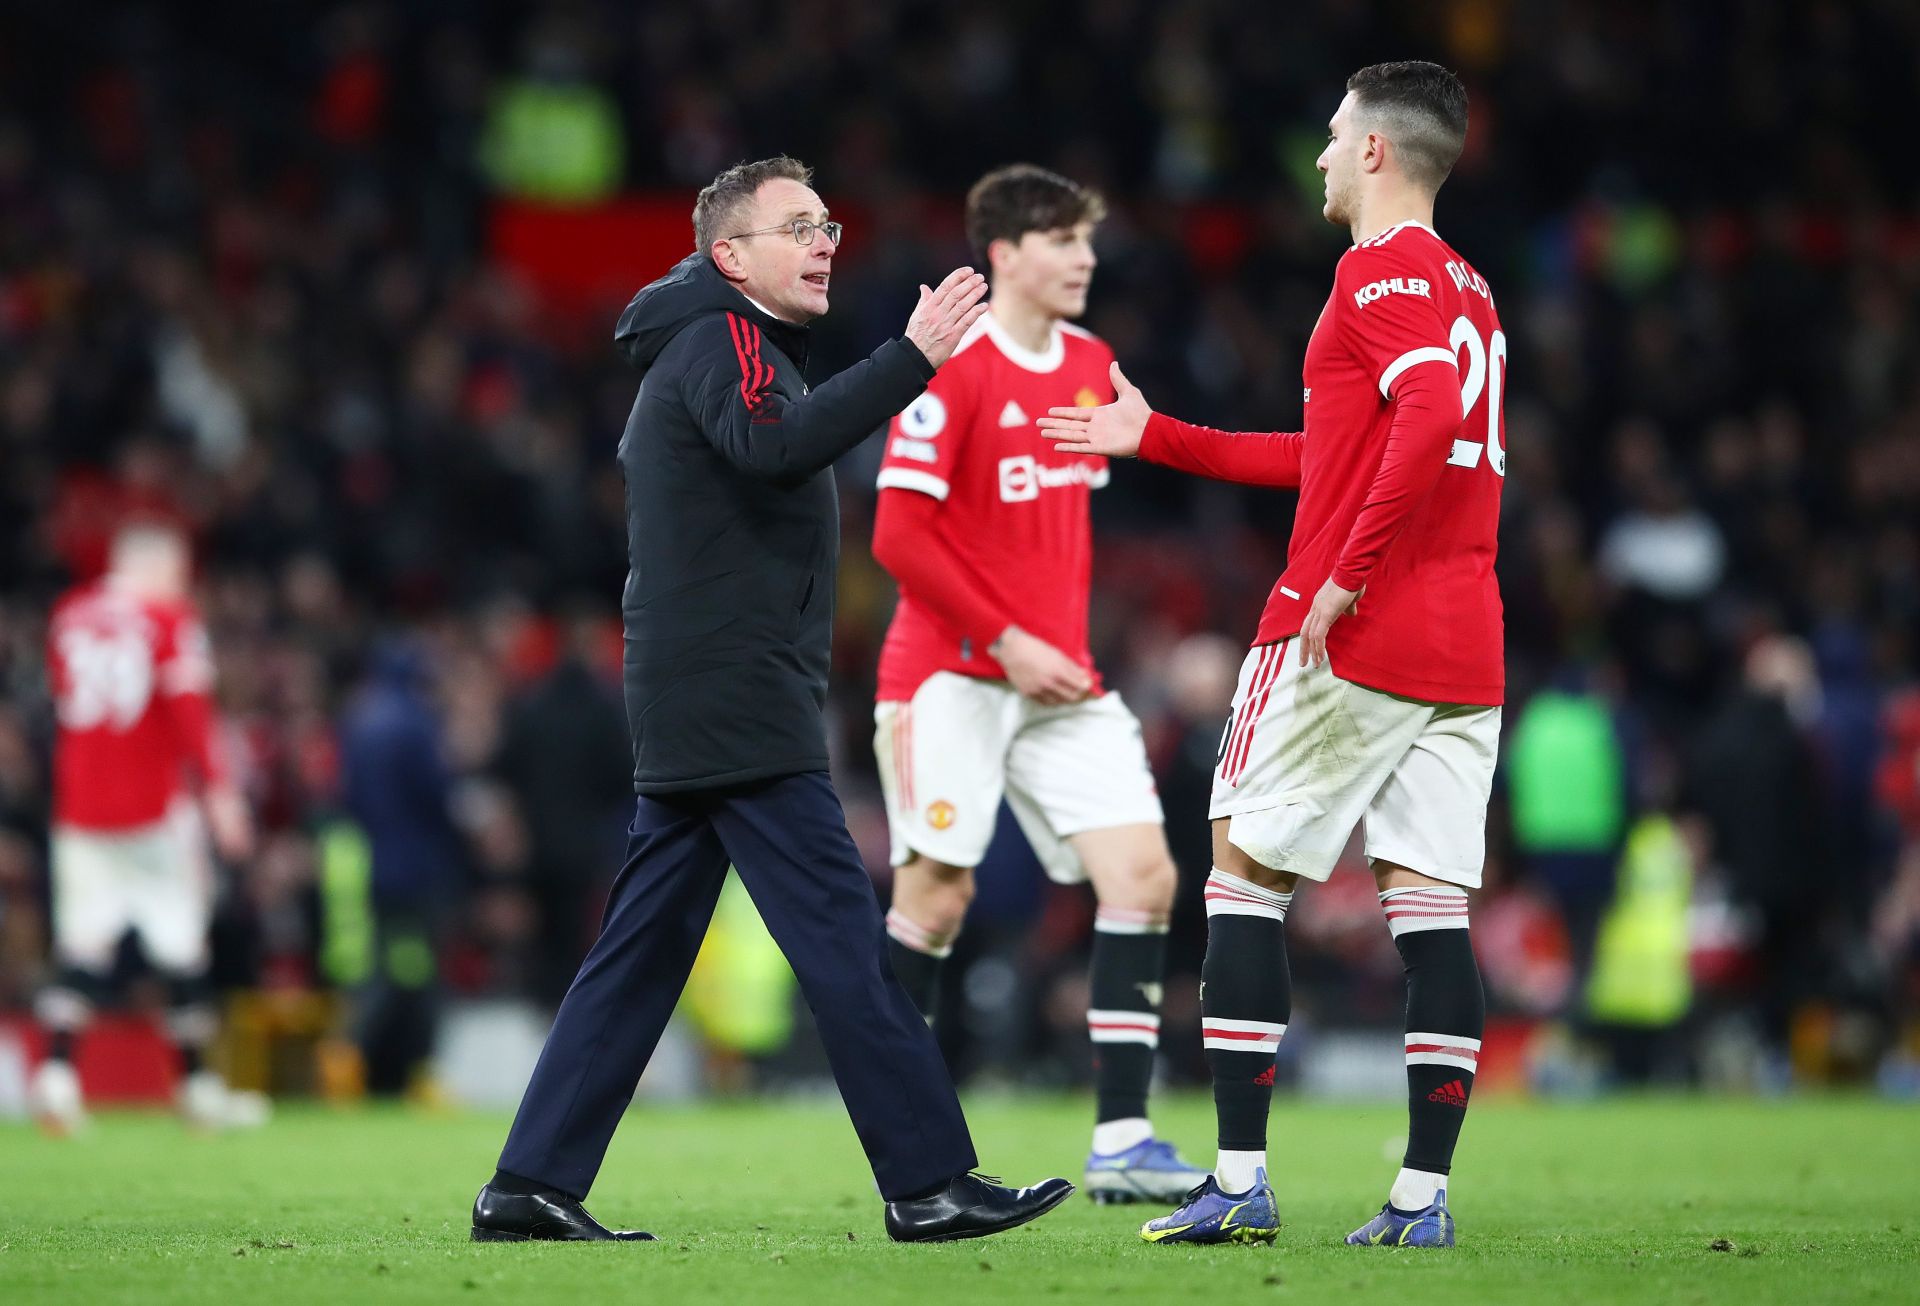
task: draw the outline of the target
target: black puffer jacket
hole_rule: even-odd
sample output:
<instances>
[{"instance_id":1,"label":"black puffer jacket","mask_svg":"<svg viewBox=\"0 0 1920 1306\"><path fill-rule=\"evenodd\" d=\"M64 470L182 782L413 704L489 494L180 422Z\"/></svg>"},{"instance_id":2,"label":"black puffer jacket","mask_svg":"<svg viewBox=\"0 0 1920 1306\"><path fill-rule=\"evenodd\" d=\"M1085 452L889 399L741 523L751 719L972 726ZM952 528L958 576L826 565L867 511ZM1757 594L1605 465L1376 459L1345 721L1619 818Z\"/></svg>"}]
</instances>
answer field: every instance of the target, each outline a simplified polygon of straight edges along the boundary
<instances>
[{"instance_id":1,"label":"black puffer jacket","mask_svg":"<svg viewBox=\"0 0 1920 1306\"><path fill-rule=\"evenodd\" d=\"M827 767L822 709L826 695L839 531L831 464L920 394L934 370L914 344L897 338L809 393L804 380L808 331L765 315L723 278L707 256L695 253L640 292L621 314L615 341L643 378L618 451L626 485L630 571L624 593L626 707L634 751L636 792L655 793L702 789Z\"/></svg>"}]
</instances>

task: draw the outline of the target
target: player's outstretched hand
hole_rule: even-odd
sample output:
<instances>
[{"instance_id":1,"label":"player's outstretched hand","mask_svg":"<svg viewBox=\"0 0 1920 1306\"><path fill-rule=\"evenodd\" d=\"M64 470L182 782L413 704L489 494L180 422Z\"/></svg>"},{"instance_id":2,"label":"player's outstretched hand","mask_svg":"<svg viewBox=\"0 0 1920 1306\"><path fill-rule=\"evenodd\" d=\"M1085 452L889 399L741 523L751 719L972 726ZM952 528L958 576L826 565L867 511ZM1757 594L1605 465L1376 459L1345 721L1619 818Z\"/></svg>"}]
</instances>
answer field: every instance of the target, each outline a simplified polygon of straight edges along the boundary
<instances>
[{"instance_id":1,"label":"player's outstretched hand","mask_svg":"<svg viewBox=\"0 0 1920 1306\"><path fill-rule=\"evenodd\" d=\"M1117 396L1114 402L1100 407L1053 407L1037 424L1056 441L1055 448L1060 452L1124 458L1136 456L1147 422L1153 411L1138 388L1128 381L1116 361L1109 369Z\"/></svg>"},{"instance_id":2,"label":"player's outstretched hand","mask_svg":"<svg viewBox=\"0 0 1920 1306\"><path fill-rule=\"evenodd\" d=\"M1078 662L1054 646L1014 626L1009 626L988 650L1001 665L1017 692L1042 706L1062 706L1083 700L1092 689L1091 675Z\"/></svg>"},{"instance_id":3,"label":"player's outstretched hand","mask_svg":"<svg viewBox=\"0 0 1920 1306\"><path fill-rule=\"evenodd\" d=\"M986 279L968 266L954 269L934 290L921 284L918 302L903 333L921 352L933 367L938 368L948 360L968 330L985 311Z\"/></svg>"},{"instance_id":4,"label":"player's outstretched hand","mask_svg":"<svg viewBox=\"0 0 1920 1306\"><path fill-rule=\"evenodd\" d=\"M1300 664L1307 667L1317 667L1327 662L1326 641L1333 624L1339 617L1353 613L1364 590L1347 590L1329 579L1317 594L1301 629L1300 648Z\"/></svg>"}]
</instances>

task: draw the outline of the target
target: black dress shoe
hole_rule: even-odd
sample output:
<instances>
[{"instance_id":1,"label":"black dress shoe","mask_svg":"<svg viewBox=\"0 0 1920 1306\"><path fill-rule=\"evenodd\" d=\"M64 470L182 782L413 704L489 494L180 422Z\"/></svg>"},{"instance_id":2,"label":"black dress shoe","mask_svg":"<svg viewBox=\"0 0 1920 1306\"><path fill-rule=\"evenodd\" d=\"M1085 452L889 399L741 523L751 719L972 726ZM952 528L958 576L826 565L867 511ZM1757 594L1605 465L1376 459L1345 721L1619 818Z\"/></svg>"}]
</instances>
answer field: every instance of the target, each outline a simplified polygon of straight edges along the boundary
<instances>
[{"instance_id":1,"label":"black dress shoe","mask_svg":"<svg viewBox=\"0 0 1920 1306\"><path fill-rule=\"evenodd\" d=\"M965 1172L932 1196L886 1203L885 1226L891 1239L902 1242L956 1240L990 1235L1018 1227L1053 1209L1074 1192L1074 1185L1063 1178L1048 1178L1033 1186L1016 1189L1000 1185L994 1177Z\"/></svg>"},{"instance_id":2,"label":"black dress shoe","mask_svg":"<svg viewBox=\"0 0 1920 1306\"><path fill-rule=\"evenodd\" d=\"M615 1231L607 1229L587 1213L579 1201L563 1193L515 1194L499 1192L488 1184L480 1190L473 1206L471 1240L478 1242L543 1240L568 1241L655 1241L654 1234L638 1231Z\"/></svg>"}]
</instances>

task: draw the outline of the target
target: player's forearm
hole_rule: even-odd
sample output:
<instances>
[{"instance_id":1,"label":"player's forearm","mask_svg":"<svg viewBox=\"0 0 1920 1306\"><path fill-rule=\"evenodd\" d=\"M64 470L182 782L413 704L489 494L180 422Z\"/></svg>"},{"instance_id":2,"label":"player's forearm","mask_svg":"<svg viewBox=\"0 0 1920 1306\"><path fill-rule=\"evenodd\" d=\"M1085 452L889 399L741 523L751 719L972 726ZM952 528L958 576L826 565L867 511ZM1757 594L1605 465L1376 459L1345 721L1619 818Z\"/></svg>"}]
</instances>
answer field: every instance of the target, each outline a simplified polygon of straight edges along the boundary
<instances>
[{"instance_id":1,"label":"player's forearm","mask_svg":"<svg viewBox=\"0 0 1920 1306\"><path fill-rule=\"evenodd\" d=\"M1462 419L1454 373L1435 367L1421 367L1406 374L1395 391L1393 416L1380 466L1330 577L1342 589L1360 590L1405 526L1413 510L1438 484Z\"/></svg>"},{"instance_id":2,"label":"player's forearm","mask_svg":"<svg viewBox=\"0 0 1920 1306\"><path fill-rule=\"evenodd\" d=\"M1012 623L1002 606L995 600L969 564L948 543L938 528L938 501L912 490L882 489L877 503L872 551L875 558L914 602L925 607L939 622L983 650Z\"/></svg>"},{"instance_id":3,"label":"player's forearm","mask_svg":"<svg viewBox=\"0 0 1920 1306\"><path fill-rule=\"evenodd\" d=\"M203 787L208 790L225 789L231 782L230 769L219 736L217 720L210 695L194 692L173 695L169 700L179 737L186 742Z\"/></svg>"},{"instance_id":4,"label":"player's forearm","mask_svg":"<svg viewBox=\"0 0 1920 1306\"><path fill-rule=\"evenodd\" d=\"M1149 418L1139 448L1140 459L1213 479L1258 486L1296 488L1300 485L1304 432L1236 433L1186 423L1156 412Z\"/></svg>"}]
</instances>

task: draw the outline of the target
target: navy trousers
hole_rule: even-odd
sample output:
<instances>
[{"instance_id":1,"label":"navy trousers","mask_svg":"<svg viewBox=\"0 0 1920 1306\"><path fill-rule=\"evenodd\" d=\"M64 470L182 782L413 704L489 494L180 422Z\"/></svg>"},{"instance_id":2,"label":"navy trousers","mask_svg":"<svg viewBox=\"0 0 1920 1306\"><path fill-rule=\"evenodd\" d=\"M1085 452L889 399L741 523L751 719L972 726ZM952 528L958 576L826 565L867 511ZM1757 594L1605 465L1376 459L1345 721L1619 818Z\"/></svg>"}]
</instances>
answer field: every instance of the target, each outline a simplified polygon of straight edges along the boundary
<instances>
[{"instance_id":1,"label":"navy trousers","mask_svg":"<svg viewBox=\"0 0 1920 1306\"><path fill-rule=\"evenodd\" d=\"M559 1009L501 1155L498 1168L582 1197L591 1189L614 1131L686 983L731 862L790 964L816 1022L838 1086L883 1196L891 1200L923 1191L976 1166L976 1157L950 1076L933 1035L889 967L881 910L827 774L812 771L733 790L639 798L625 865L612 888L600 933Z\"/></svg>"}]
</instances>

